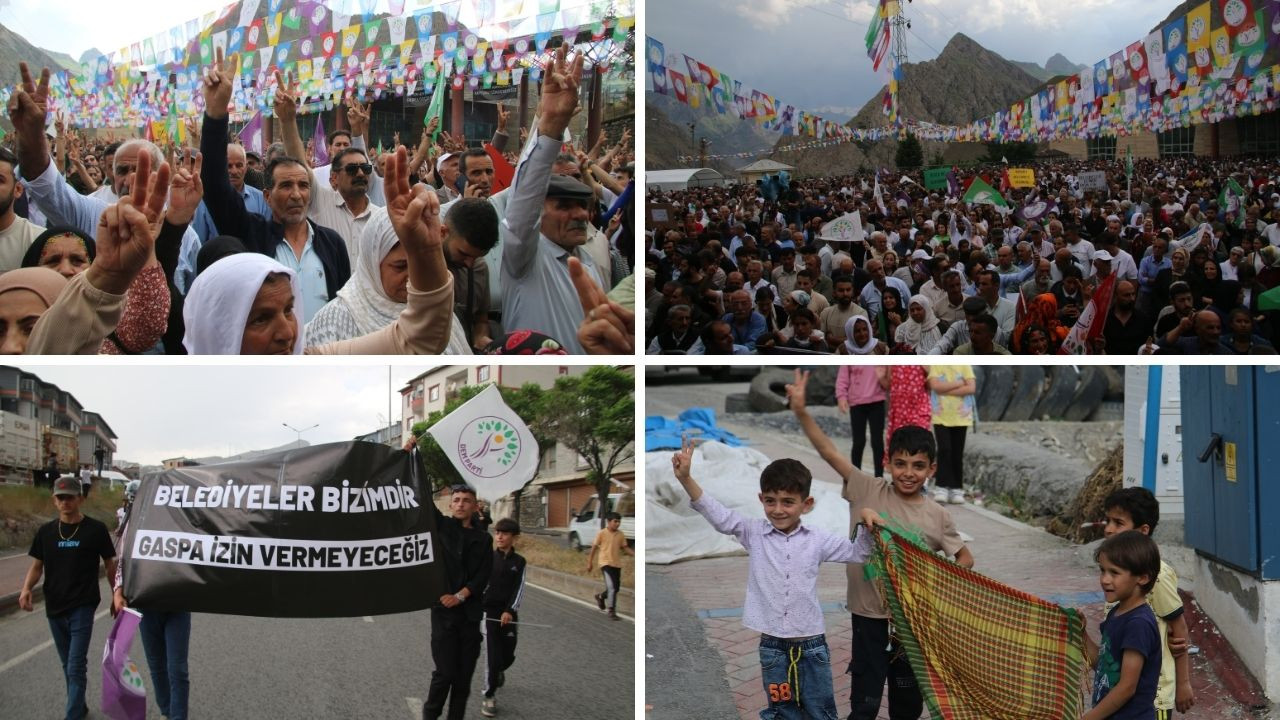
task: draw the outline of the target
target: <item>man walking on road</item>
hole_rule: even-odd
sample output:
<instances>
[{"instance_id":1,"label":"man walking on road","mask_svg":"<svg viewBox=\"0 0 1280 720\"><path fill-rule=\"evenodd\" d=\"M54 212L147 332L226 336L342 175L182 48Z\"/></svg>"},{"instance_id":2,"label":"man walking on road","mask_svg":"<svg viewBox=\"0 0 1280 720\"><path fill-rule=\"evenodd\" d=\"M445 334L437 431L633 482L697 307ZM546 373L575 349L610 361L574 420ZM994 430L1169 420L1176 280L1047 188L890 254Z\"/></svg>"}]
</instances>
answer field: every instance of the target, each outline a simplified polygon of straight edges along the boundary
<instances>
[{"instance_id":1,"label":"man walking on road","mask_svg":"<svg viewBox=\"0 0 1280 720\"><path fill-rule=\"evenodd\" d=\"M86 700L87 674L87 657L96 609L100 601L98 574L99 557L105 562L107 577L114 578L116 569L115 550L105 523L82 514L80 508L84 501L80 479L70 476L57 478L53 485L53 496L59 517L37 529L29 554L33 559L19 595L19 606L28 613L34 609L32 593L35 585L44 574L43 589L46 615L62 666L67 688L65 720L80 720L88 715Z\"/></svg>"}]
</instances>

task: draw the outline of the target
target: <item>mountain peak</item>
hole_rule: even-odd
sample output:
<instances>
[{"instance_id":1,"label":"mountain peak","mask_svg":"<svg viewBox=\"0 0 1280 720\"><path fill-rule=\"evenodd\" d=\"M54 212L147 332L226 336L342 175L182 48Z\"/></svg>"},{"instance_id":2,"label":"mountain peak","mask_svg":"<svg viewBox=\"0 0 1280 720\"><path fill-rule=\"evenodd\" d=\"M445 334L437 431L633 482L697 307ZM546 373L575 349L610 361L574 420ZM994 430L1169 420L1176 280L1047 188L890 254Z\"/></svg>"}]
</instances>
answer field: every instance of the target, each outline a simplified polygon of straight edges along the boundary
<instances>
[{"instance_id":1,"label":"mountain peak","mask_svg":"<svg viewBox=\"0 0 1280 720\"><path fill-rule=\"evenodd\" d=\"M969 54L975 51L990 52L976 41L963 33L956 33L950 39L939 56L939 59L959 54Z\"/></svg>"}]
</instances>

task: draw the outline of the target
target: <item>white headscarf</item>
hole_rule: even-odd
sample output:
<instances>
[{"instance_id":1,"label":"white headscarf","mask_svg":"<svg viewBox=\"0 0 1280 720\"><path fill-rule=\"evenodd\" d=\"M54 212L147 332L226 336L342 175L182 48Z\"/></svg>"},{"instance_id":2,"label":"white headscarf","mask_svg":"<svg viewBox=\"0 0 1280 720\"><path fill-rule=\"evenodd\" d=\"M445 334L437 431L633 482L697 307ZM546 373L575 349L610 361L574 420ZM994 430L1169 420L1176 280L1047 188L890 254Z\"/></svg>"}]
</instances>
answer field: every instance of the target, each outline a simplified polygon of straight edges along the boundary
<instances>
[{"instance_id":1,"label":"white headscarf","mask_svg":"<svg viewBox=\"0 0 1280 720\"><path fill-rule=\"evenodd\" d=\"M848 353L854 355L863 355L872 354L879 341L875 336L869 319L861 315L854 315L847 320L844 327L846 339L844 345ZM859 321L867 323L868 342L860 346L853 341L854 329Z\"/></svg>"},{"instance_id":2,"label":"white headscarf","mask_svg":"<svg viewBox=\"0 0 1280 720\"><path fill-rule=\"evenodd\" d=\"M322 307L306 326L305 335L307 348L359 337L375 332L393 323L406 307L405 303L396 302L387 296L381 278L381 263L399 241L385 208L376 208L364 228L357 246L360 250L352 275L340 290L334 300ZM451 313L450 340L443 354L472 354L464 331L456 316Z\"/></svg>"},{"instance_id":3,"label":"white headscarf","mask_svg":"<svg viewBox=\"0 0 1280 720\"><path fill-rule=\"evenodd\" d=\"M249 252L228 256L215 262L195 279L186 298L183 310L185 326L184 346L190 354L238 355L241 351L245 326L254 301L268 275L275 273L285 273L289 278L295 300L301 297L300 283L294 272L273 259L258 253ZM301 354L304 342L299 326L292 354Z\"/></svg>"},{"instance_id":4,"label":"white headscarf","mask_svg":"<svg viewBox=\"0 0 1280 720\"><path fill-rule=\"evenodd\" d=\"M388 297L383 286L380 267L381 263L399 241L385 209L378 208L371 215L364 228L357 244L360 249L351 277L338 292L336 298L321 309L306 326L307 345L320 345L365 335L376 331L392 323L405 307L404 303L397 302Z\"/></svg>"},{"instance_id":5,"label":"white headscarf","mask_svg":"<svg viewBox=\"0 0 1280 720\"><path fill-rule=\"evenodd\" d=\"M941 334L938 328L939 322L927 297L920 294L911 297L908 306L908 317L898 328L895 340L909 345L919 354L927 354L941 339ZM918 323L909 316L910 305L919 305L924 309L925 317L923 323Z\"/></svg>"}]
</instances>

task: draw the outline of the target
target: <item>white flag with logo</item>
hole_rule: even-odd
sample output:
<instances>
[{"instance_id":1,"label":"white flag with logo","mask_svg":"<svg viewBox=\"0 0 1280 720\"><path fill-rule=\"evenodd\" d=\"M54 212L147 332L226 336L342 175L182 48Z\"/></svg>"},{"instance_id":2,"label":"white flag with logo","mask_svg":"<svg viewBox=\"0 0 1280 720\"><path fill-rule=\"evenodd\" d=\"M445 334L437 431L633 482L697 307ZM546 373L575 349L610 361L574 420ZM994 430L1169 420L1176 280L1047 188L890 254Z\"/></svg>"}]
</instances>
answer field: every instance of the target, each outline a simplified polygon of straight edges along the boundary
<instances>
[{"instance_id":1,"label":"white flag with logo","mask_svg":"<svg viewBox=\"0 0 1280 720\"><path fill-rule=\"evenodd\" d=\"M494 500L520 490L537 472L540 454L533 435L519 416L504 403L497 387L492 385L427 429L466 482L476 488L478 497Z\"/></svg>"}]
</instances>

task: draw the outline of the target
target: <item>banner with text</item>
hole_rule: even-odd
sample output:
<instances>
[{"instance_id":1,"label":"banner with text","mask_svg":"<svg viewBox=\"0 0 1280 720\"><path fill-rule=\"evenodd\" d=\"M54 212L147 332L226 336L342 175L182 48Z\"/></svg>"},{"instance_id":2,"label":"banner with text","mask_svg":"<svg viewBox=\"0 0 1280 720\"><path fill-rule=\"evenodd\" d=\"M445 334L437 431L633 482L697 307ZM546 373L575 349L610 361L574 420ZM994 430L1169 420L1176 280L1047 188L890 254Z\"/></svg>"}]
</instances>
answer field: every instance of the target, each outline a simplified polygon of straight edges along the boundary
<instances>
[{"instance_id":1,"label":"banner with text","mask_svg":"<svg viewBox=\"0 0 1280 720\"><path fill-rule=\"evenodd\" d=\"M125 542L124 560L125 594L131 606L151 610L207 612L274 617L351 617L414 611L431 607L446 590L430 489L412 469L409 453L372 442L350 441L289 450L247 461L172 469L144 481L134 505Z\"/></svg>"}]
</instances>

